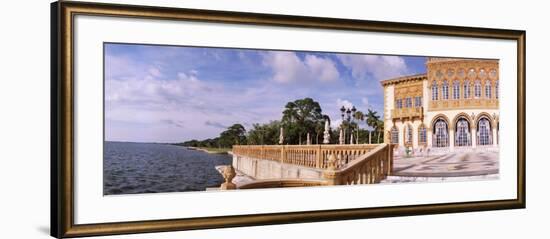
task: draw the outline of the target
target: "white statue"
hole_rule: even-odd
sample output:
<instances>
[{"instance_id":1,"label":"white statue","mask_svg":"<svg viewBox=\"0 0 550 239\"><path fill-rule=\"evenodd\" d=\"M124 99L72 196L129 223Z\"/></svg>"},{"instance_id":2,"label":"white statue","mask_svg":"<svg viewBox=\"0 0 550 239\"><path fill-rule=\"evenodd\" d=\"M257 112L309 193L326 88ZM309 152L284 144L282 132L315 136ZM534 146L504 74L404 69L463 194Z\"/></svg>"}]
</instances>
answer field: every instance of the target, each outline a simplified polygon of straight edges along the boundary
<instances>
[{"instance_id":1,"label":"white statue","mask_svg":"<svg viewBox=\"0 0 550 239\"><path fill-rule=\"evenodd\" d=\"M306 144L309 145L311 145L310 133L307 133L307 140Z\"/></svg>"},{"instance_id":2,"label":"white statue","mask_svg":"<svg viewBox=\"0 0 550 239\"><path fill-rule=\"evenodd\" d=\"M280 134L279 139L279 143L281 146L284 142L283 127L280 127Z\"/></svg>"},{"instance_id":3,"label":"white statue","mask_svg":"<svg viewBox=\"0 0 550 239\"><path fill-rule=\"evenodd\" d=\"M342 128L340 128L339 137L339 144L344 144L344 137Z\"/></svg>"},{"instance_id":4,"label":"white statue","mask_svg":"<svg viewBox=\"0 0 550 239\"><path fill-rule=\"evenodd\" d=\"M325 122L324 134L323 139L323 143L325 144L329 144L330 142L330 132L329 134L330 128L329 123L327 119Z\"/></svg>"},{"instance_id":5,"label":"white statue","mask_svg":"<svg viewBox=\"0 0 550 239\"><path fill-rule=\"evenodd\" d=\"M350 137L350 144L353 145L354 143L354 139L353 132Z\"/></svg>"}]
</instances>

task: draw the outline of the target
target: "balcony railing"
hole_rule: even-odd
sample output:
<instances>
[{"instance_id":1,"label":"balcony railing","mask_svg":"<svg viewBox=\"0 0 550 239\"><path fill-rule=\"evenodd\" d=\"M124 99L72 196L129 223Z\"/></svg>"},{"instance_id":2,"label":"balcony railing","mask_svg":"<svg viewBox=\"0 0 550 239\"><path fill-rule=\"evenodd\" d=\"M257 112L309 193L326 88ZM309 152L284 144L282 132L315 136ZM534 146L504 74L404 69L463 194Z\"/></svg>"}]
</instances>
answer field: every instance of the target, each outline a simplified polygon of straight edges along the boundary
<instances>
[{"instance_id":1,"label":"balcony railing","mask_svg":"<svg viewBox=\"0 0 550 239\"><path fill-rule=\"evenodd\" d=\"M416 117L421 118L423 117L423 107L416 107L414 108L403 108L393 109L391 112L392 117L393 119L410 118Z\"/></svg>"}]
</instances>

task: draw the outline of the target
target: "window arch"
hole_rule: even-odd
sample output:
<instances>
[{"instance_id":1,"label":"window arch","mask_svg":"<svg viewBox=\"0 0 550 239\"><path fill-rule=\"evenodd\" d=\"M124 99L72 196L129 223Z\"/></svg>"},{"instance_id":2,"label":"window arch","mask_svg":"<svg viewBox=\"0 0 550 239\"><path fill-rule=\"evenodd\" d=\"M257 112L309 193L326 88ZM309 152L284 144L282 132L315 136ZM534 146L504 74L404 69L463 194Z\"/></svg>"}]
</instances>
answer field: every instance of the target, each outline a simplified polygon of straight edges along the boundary
<instances>
[{"instance_id":1,"label":"window arch","mask_svg":"<svg viewBox=\"0 0 550 239\"><path fill-rule=\"evenodd\" d=\"M397 127L393 126L391 129L390 134L391 139L390 140L392 144L398 144L398 140L399 134Z\"/></svg>"},{"instance_id":2,"label":"window arch","mask_svg":"<svg viewBox=\"0 0 550 239\"><path fill-rule=\"evenodd\" d=\"M485 70L486 69L480 69L479 72L479 77L484 78L485 78L487 74Z\"/></svg>"},{"instance_id":3,"label":"window arch","mask_svg":"<svg viewBox=\"0 0 550 239\"><path fill-rule=\"evenodd\" d=\"M476 80L474 83L474 97L476 98L480 98L481 96L481 84L480 80Z\"/></svg>"},{"instance_id":4,"label":"window arch","mask_svg":"<svg viewBox=\"0 0 550 239\"><path fill-rule=\"evenodd\" d=\"M433 81L431 89L432 89L432 100L438 100L438 86L436 82L437 81Z\"/></svg>"},{"instance_id":5,"label":"window arch","mask_svg":"<svg viewBox=\"0 0 550 239\"><path fill-rule=\"evenodd\" d=\"M427 141L427 130L425 126L424 125L420 125L418 130L419 136L419 140L418 140L420 144L425 144Z\"/></svg>"},{"instance_id":6,"label":"window arch","mask_svg":"<svg viewBox=\"0 0 550 239\"><path fill-rule=\"evenodd\" d=\"M463 87L464 97L466 99L470 98L470 81L468 80L467 79L464 83Z\"/></svg>"},{"instance_id":7,"label":"window arch","mask_svg":"<svg viewBox=\"0 0 550 239\"><path fill-rule=\"evenodd\" d=\"M477 130L477 144L480 145L491 145L492 143L492 134L490 122L488 118L484 117L478 121Z\"/></svg>"},{"instance_id":8,"label":"window arch","mask_svg":"<svg viewBox=\"0 0 550 239\"><path fill-rule=\"evenodd\" d=\"M447 80L445 80L442 84L442 99L448 99L449 97L449 85Z\"/></svg>"},{"instance_id":9,"label":"window arch","mask_svg":"<svg viewBox=\"0 0 550 239\"><path fill-rule=\"evenodd\" d=\"M438 118L434 124L434 133L433 138L436 140L433 140L434 147L446 147L449 145L448 142L449 138L448 137L448 125L446 121L441 118Z\"/></svg>"},{"instance_id":10,"label":"window arch","mask_svg":"<svg viewBox=\"0 0 550 239\"><path fill-rule=\"evenodd\" d=\"M461 117L457 122L456 124L455 145L456 146L471 146L471 142L470 127L469 123L465 118Z\"/></svg>"},{"instance_id":11,"label":"window arch","mask_svg":"<svg viewBox=\"0 0 550 239\"><path fill-rule=\"evenodd\" d=\"M485 83L485 97L489 99L490 99L492 94L491 89L491 83L488 79Z\"/></svg>"},{"instance_id":12,"label":"window arch","mask_svg":"<svg viewBox=\"0 0 550 239\"><path fill-rule=\"evenodd\" d=\"M460 97L460 84L458 80L455 80L453 83L453 99L459 99Z\"/></svg>"},{"instance_id":13,"label":"window arch","mask_svg":"<svg viewBox=\"0 0 550 239\"><path fill-rule=\"evenodd\" d=\"M471 77L476 77L476 73L475 69L471 68L468 70L468 76Z\"/></svg>"}]
</instances>

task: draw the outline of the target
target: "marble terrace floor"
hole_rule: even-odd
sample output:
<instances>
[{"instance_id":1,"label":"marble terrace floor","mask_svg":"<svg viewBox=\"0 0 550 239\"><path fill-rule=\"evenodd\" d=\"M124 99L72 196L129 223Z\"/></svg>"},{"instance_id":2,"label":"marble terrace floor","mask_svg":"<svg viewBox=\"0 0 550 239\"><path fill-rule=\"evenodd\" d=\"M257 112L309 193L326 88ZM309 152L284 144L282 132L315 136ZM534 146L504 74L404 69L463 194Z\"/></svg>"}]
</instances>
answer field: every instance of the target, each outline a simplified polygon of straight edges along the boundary
<instances>
[{"instance_id":1,"label":"marble terrace floor","mask_svg":"<svg viewBox=\"0 0 550 239\"><path fill-rule=\"evenodd\" d=\"M392 175L396 176L415 177L461 177L498 174L499 170L499 154L496 152L457 152L440 155L415 157L400 157L398 156L394 158L394 169Z\"/></svg>"}]
</instances>

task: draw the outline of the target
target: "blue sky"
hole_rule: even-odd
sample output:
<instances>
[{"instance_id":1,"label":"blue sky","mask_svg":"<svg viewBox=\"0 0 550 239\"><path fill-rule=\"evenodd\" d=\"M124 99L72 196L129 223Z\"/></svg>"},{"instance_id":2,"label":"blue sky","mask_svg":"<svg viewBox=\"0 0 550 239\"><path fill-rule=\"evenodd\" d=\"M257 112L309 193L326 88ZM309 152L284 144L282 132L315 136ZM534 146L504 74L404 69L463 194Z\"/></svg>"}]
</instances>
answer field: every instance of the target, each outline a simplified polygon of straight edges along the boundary
<instances>
[{"instance_id":1,"label":"blue sky","mask_svg":"<svg viewBox=\"0 0 550 239\"><path fill-rule=\"evenodd\" d=\"M418 57L287 51L146 45L105 43L105 136L107 141L160 142L180 142L192 139L203 139L215 137L227 127L235 123L242 123L248 130L253 123L266 123L272 120L280 120L285 103L309 96L319 102L324 113L331 117L333 126L339 125L339 108L344 105L366 112L370 108L382 115L383 107L383 94L380 81L389 78L425 72L425 57Z\"/></svg>"}]
</instances>

